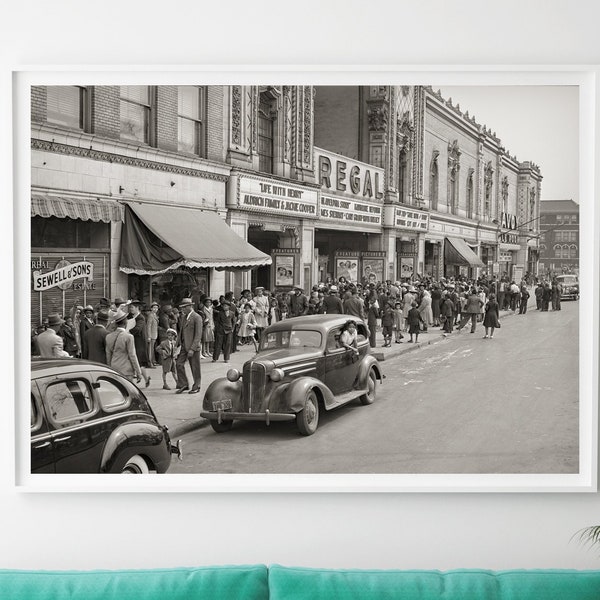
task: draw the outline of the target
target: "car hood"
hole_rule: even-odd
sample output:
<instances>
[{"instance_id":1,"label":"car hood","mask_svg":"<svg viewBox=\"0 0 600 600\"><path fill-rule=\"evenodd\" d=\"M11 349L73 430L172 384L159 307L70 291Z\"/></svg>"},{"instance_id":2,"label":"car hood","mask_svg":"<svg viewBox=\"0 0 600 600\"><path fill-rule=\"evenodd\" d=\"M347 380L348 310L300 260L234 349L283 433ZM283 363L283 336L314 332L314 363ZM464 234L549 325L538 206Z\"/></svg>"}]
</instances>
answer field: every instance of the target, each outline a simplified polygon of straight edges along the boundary
<instances>
[{"instance_id":1,"label":"car hood","mask_svg":"<svg viewBox=\"0 0 600 600\"><path fill-rule=\"evenodd\" d=\"M253 362L257 362L270 361L274 363L278 366L295 362L301 359L316 359L322 355L322 349L293 348L295 349L283 349L262 351L254 357Z\"/></svg>"}]
</instances>

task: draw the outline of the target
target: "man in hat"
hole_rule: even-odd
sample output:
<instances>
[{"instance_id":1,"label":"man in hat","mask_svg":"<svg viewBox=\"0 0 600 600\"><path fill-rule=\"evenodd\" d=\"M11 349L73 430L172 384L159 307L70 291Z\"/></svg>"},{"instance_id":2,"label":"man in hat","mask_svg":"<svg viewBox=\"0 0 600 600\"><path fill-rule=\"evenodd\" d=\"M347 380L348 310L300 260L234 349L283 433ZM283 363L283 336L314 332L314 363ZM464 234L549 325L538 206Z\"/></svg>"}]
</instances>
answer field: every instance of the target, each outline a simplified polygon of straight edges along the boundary
<instances>
[{"instance_id":1,"label":"man in hat","mask_svg":"<svg viewBox=\"0 0 600 600\"><path fill-rule=\"evenodd\" d=\"M115 316L123 312L128 313L128 308L130 301L118 297L113 301L114 308L111 307L108 312L109 312L109 323L106 329L110 332L116 330L116 324L114 320Z\"/></svg>"},{"instance_id":2,"label":"man in hat","mask_svg":"<svg viewBox=\"0 0 600 600\"><path fill-rule=\"evenodd\" d=\"M221 304L221 310L213 312L215 337L212 363L217 361L222 350L225 363L229 362L230 353L231 349L235 319L230 303L225 299Z\"/></svg>"},{"instance_id":3,"label":"man in hat","mask_svg":"<svg viewBox=\"0 0 600 600\"><path fill-rule=\"evenodd\" d=\"M358 290L356 286L352 286L351 291L351 296L347 298L343 301L343 310L344 314L350 315L365 320L366 318L364 303L362 299L358 296Z\"/></svg>"},{"instance_id":4,"label":"man in hat","mask_svg":"<svg viewBox=\"0 0 600 600\"><path fill-rule=\"evenodd\" d=\"M97 315L95 325L84 333L84 352L82 358L101 363L107 364L106 349L106 339L108 332L106 329L109 319L108 311L102 309Z\"/></svg>"},{"instance_id":5,"label":"man in hat","mask_svg":"<svg viewBox=\"0 0 600 600\"><path fill-rule=\"evenodd\" d=\"M135 350L141 370L142 375L145 381L145 387L149 387L151 379L146 370L149 366L149 360L147 351L146 322L144 315L141 312L142 301L137 299L131 301L129 305L129 321L125 328L133 335Z\"/></svg>"},{"instance_id":6,"label":"man in hat","mask_svg":"<svg viewBox=\"0 0 600 600\"><path fill-rule=\"evenodd\" d=\"M80 322L80 335L82 350L82 356L86 353L85 342L85 333L89 330L95 325L94 316L94 308L90 305L86 305L83 311L83 316Z\"/></svg>"},{"instance_id":7,"label":"man in hat","mask_svg":"<svg viewBox=\"0 0 600 600\"><path fill-rule=\"evenodd\" d=\"M150 312L147 314L146 323L147 353L150 367L153 369L156 365L155 347L158 336L158 331L159 319L158 315L159 305L157 302L153 302L150 307Z\"/></svg>"},{"instance_id":8,"label":"man in hat","mask_svg":"<svg viewBox=\"0 0 600 600\"><path fill-rule=\"evenodd\" d=\"M129 315L128 311L119 311L114 315L115 331L108 333L105 340L106 348L106 364L121 374L130 381L141 382L142 374L135 350L134 338L126 329L128 319Z\"/></svg>"},{"instance_id":9,"label":"man in hat","mask_svg":"<svg viewBox=\"0 0 600 600\"><path fill-rule=\"evenodd\" d=\"M337 285L332 285L329 290L329 294L323 298L322 309L324 314L343 314L343 305L341 299L339 298Z\"/></svg>"},{"instance_id":10,"label":"man in hat","mask_svg":"<svg viewBox=\"0 0 600 600\"><path fill-rule=\"evenodd\" d=\"M41 332L36 339L41 358L62 358L71 356L63 348L63 340L58 334L58 330L64 322L57 312L48 316L48 324L46 330Z\"/></svg>"},{"instance_id":11,"label":"man in hat","mask_svg":"<svg viewBox=\"0 0 600 600\"><path fill-rule=\"evenodd\" d=\"M290 317L294 317L306 315L308 313L309 305L308 298L304 295L302 287L295 286L293 289L294 293L290 296Z\"/></svg>"},{"instance_id":12,"label":"man in hat","mask_svg":"<svg viewBox=\"0 0 600 600\"><path fill-rule=\"evenodd\" d=\"M199 393L201 384L201 366L202 328L203 324L202 317L194 311L193 306L192 298L184 298L178 306L182 313L180 334L181 340L181 349L177 359L177 377L178 385L176 393L180 394L187 390L192 394ZM186 361L189 362L192 373L193 383L190 391L187 375L185 369Z\"/></svg>"}]
</instances>

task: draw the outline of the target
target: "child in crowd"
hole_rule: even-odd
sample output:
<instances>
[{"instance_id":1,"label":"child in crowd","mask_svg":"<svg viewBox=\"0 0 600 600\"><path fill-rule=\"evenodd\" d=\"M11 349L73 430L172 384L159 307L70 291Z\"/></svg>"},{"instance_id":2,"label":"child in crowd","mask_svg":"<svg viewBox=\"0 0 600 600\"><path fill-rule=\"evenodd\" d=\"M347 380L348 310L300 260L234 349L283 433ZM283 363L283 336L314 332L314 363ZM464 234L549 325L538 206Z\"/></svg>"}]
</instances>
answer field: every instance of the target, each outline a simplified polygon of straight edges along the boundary
<instances>
[{"instance_id":1,"label":"child in crowd","mask_svg":"<svg viewBox=\"0 0 600 600\"><path fill-rule=\"evenodd\" d=\"M252 306L250 303L246 303L239 317L238 324L238 339L240 344L248 344L252 343L256 346L255 332L256 328L256 319L252 310Z\"/></svg>"},{"instance_id":2,"label":"child in crowd","mask_svg":"<svg viewBox=\"0 0 600 600\"><path fill-rule=\"evenodd\" d=\"M408 333L410 334L410 338L409 343L413 343L413 334L415 337L414 342L418 344L418 338L422 321L422 318L417 307L417 303L413 302L411 308L408 313L408 316L407 320L409 328Z\"/></svg>"},{"instance_id":3,"label":"child in crowd","mask_svg":"<svg viewBox=\"0 0 600 600\"><path fill-rule=\"evenodd\" d=\"M395 317L394 309L392 308L391 304L387 303L383 309L383 313L381 319L382 331L384 339L384 343L383 347L391 347L391 342Z\"/></svg>"},{"instance_id":4,"label":"child in crowd","mask_svg":"<svg viewBox=\"0 0 600 600\"><path fill-rule=\"evenodd\" d=\"M404 320L402 306L402 302L396 302L394 306L393 313L394 320L393 327L396 333L395 336L395 343L402 343L403 336L402 329L404 324Z\"/></svg>"},{"instance_id":5,"label":"child in crowd","mask_svg":"<svg viewBox=\"0 0 600 600\"><path fill-rule=\"evenodd\" d=\"M167 383L167 374L171 373L175 382L175 386L177 387L177 383L176 360L180 352L181 346L177 344L177 331L170 327L166 332L167 339L162 341L157 348L157 352L162 360L162 369L163 389L167 390L171 389Z\"/></svg>"}]
</instances>

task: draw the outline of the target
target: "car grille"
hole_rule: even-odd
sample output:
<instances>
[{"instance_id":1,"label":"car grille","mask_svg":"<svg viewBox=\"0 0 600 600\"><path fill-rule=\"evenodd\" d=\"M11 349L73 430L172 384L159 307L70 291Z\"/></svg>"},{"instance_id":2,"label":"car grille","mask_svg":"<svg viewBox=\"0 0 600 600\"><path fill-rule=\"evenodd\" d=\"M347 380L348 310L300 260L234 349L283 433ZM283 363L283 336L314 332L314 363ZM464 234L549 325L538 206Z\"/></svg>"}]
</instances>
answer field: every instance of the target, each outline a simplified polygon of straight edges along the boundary
<instances>
[{"instance_id":1,"label":"car grille","mask_svg":"<svg viewBox=\"0 0 600 600\"><path fill-rule=\"evenodd\" d=\"M264 365L259 363L244 364L243 375L244 407L248 412L262 412L264 399L266 382L267 378L266 369Z\"/></svg>"}]
</instances>

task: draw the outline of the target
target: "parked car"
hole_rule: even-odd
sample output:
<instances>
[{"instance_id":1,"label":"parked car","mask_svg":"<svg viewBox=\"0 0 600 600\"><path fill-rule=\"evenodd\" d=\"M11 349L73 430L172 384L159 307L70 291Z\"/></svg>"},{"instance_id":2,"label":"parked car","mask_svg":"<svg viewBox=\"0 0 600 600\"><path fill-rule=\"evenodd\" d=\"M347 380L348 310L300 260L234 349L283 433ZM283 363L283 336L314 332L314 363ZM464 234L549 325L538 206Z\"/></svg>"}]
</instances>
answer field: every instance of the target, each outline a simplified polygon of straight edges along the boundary
<instances>
[{"instance_id":1,"label":"parked car","mask_svg":"<svg viewBox=\"0 0 600 600\"><path fill-rule=\"evenodd\" d=\"M31 365L31 473L114 473L137 474L153 472L165 473L170 465L172 454L181 455L180 445L172 446L166 426L159 424L145 396L135 385L107 366L88 361L72 359L33 359Z\"/></svg>"},{"instance_id":2,"label":"parked car","mask_svg":"<svg viewBox=\"0 0 600 600\"><path fill-rule=\"evenodd\" d=\"M213 381L207 389L203 401L201 416L209 419L213 429L219 433L230 430L235 420L252 420L265 422L295 420L301 435L311 435L317 430L320 411L334 409L356 399L366 406L376 399L377 384L382 382L383 376L379 363L370 353L367 326L359 319L354 319L357 325L359 355L339 345L339 339L342 329L350 319L347 315L312 315L286 319L263 330L257 354L244 364L242 374L236 369L230 369L225 377Z\"/></svg>"},{"instance_id":3,"label":"parked car","mask_svg":"<svg viewBox=\"0 0 600 600\"><path fill-rule=\"evenodd\" d=\"M570 299L575 300L579 300L579 281L577 275L569 274L561 275L556 277L557 282L561 284L562 288L561 296L561 300Z\"/></svg>"}]
</instances>

